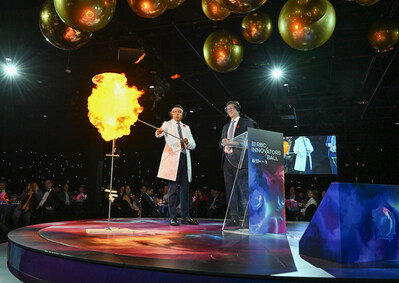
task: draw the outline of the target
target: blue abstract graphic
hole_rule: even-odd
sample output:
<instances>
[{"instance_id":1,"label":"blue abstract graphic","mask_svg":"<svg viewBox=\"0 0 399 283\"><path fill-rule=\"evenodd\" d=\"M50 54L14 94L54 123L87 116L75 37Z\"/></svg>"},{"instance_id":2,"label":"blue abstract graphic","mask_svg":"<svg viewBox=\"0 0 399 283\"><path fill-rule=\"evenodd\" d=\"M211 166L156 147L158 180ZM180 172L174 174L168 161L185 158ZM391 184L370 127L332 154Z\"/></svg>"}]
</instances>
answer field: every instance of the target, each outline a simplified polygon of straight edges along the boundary
<instances>
[{"instance_id":1,"label":"blue abstract graphic","mask_svg":"<svg viewBox=\"0 0 399 283\"><path fill-rule=\"evenodd\" d=\"M248 142L249 146L248 150L249 184L249 234L264 234L268 233L281 234L286 234L285 212L284 199L284 170L283 147L283 135L280 133L250 128L248 131Z\"/></svg>"},{"instance_id":2,"label":"blue abstract graphic","mask_svg":"<svg viewBox=\"0 0 399 283\"><path fill-rule=\"evenodd\" d=\"M317 211L300 241L300 254L313 257L321 258L343 263L366 262L384 260L399 260L399 228L397 224L399 217L399 186L386 185L340 183L332 183Z\"/></svg>"}]
</instances>

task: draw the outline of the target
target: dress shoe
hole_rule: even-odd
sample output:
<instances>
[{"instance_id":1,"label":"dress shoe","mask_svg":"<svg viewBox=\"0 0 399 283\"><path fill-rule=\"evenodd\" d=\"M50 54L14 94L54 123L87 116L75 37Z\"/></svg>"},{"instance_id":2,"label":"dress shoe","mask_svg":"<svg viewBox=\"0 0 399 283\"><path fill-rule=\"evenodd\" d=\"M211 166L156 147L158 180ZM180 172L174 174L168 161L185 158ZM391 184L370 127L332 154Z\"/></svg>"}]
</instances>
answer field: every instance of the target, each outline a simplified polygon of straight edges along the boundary
<instances>
[{"instance_id":1,"label":"dress shoe","mask_svg":"<svg viewBox=\"0 0 399 283\"><path fill-rule=\"evenodd\" d=\"M186 217L181 220L181 224L192 225L197 225L200 223L197 220L193 219L190 217Z\"/></svg>"},{"instance_id":2,"label":"dress shoe","mask_svg":"<svg viewBox=\"0 0 399 283\"><path fill-rule=\"evenodd\" d=\"M170 221L170 226L179 226L179 222L178 224L177 218L171 218Z\"/></svg>"}]
</instances>

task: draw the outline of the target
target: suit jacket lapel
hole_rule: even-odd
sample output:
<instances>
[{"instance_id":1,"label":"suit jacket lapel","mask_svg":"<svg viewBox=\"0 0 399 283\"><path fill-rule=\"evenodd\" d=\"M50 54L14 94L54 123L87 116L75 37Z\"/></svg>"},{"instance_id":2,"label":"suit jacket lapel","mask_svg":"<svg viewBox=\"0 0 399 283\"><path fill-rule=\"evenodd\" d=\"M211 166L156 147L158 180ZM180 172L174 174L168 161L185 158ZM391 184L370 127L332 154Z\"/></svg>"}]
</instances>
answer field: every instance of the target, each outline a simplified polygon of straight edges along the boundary
<instances>
[{"instance_id":1,"label":"suit jacket lapel","mask_svg":"<svg viewBox=\"0 0 399 283\"><path fill-rule=\"evenodd\" d=\"M229 124L226 124L223 128L223 138L227 138L227 131Z\"/></svg>"},{"instance_id":2,"label":"suit jacket lapel","mask_svg":"<svg viewBox=\"0 0 399 283\"><path fill-rule=\"evenodd\" d=\"M236 136L241 134L242 133L242 129L240 128L242 128L243 120L244 119L240 118L237 125L236 126L235 132L234 133L234 137L236 137Z\"/></svg>"}]
</instances>

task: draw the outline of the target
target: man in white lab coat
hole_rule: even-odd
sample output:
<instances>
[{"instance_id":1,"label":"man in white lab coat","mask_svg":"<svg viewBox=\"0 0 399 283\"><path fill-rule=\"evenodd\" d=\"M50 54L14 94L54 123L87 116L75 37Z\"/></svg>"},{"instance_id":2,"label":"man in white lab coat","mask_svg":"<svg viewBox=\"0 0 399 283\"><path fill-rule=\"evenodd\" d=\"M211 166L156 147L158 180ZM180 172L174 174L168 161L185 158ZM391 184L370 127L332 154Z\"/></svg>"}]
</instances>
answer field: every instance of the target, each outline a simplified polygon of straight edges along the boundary
<instances>
[{"instance_id":1,"label":"man in white lab coat","mask_svg":"<svg viewBox=\"0 0 399 283\"><path fill-rule=\"evenodd\" d=\"M164 122L160 128L156 131L155 135L158 139L163 136L165 139L165 146L162 154L161 161L157 177L168 180L168 206L171 226L178 226L176 210L177 202L177 188L180 184L180 192L181 214L182 217L181 224L197 225L199 221L192 219L189 215L189 184L192 180L191 165L190 150L195 149L196 145L188 125L183 124L181 121L185 113L184 108L180 105L175 105L170 112L171 120Z\"/></svg>"},{"instance_id":2,"label":"man in white lab coat","mask_svg":"<svg viewBox=\"0 0 399 283\"><path fill-rule=\"evenodd\" d=\"M312 153L314 149L312 145L310 139L305 136L299 136L295 141L294 148L293 150L296 155L296 157L294 169L299 172L303 174L305 173L307 174L311 174L312 170L312 162L311 153Z\"/></svg>"}]
</instances>

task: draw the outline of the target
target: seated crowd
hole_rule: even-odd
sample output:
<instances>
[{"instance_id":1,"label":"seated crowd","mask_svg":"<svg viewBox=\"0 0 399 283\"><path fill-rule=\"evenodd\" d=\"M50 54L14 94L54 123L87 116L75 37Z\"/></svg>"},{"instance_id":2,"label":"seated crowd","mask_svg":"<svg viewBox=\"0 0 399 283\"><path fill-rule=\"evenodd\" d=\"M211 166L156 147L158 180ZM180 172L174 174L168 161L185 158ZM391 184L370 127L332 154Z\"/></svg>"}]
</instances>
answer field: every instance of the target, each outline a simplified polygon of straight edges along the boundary
<instances>
[{"instance_id":1,"label":"seated crowd","mask_svg":"<svg viewBox=\"0 0 399 283\"><path fill-rule=\"evenodd\" d=\"M169 218L168 205L168 186L160 187L156 193L152 187L141 186L140 190L135 193L131 190L130 186L126 185L117 188L117 196L111 203L111 217L142 217L146 218L161 217ZM222 218L224 217L227 205L224 192L214 189L210 189L210 195L208 196L201 190L196 190L191 192L192 197L192 201L190 204L190 215L196 218ZM103 190L103 199L102 203L103 217L107 217L108 213L109 198L109 194ZM180 207L178 206L178 212Z\"/></svg>"},{"instance_id":2,"label":"seated crowd","mask_svg":"<svg viewBox=\"0 0 399 283\"><path fill-rule=\"evenodd\" d=\"M61 188L54 187L51 180L44 180L44 190L40 190L37 182L28 183L22 193L18 196L7 189L5 181L0 181L0 203L12 204L8 206L0 205L0 237L4 237L11 229L33 224L56 221L83 219L88 217L86 206L87 195L83 187L76 191L70 192L67 182ZM168 205L168 186L160 187L155 193L153 188L143 186L138 190L134 192L128 184L117 188L117 195L111 203L111 217L144 217L148 218L157 217L169 218ZM223 219L226 213L227 203L224 191L211 189L208 196L202 189L191 191L190 215L195 218L210 218ZM302 192L297 193L294 187L290 187L289 192L286 196L286 221L311 221L318 205L317 191L308 190L305 198ZM109 194L103 189L103 194L101 207L102 217L108 217L109 203ZM325 191L320 196L324 197Z\"/></svg>"},{"instance_id":3,"label":"seated crowd","mask_svg":"<svg viewBox=\"0 0 399 283\"><path fill-rule=\"evenodd\" d=\"M314 190L310 190L310 189L306 191L306 198L302 192L297 193L295 187L291 186L289 189L289 193L286 196L285 204L286 210L286 220L289 221L311 221L311 220L317 209L319 203L320 203L326 192L325 190L322 191L319 199L318 192ZM320 199L320 202L317 200Z\"/></svg>"},{"instance_id":4,"label":"seated crowd","mask_svg":"<svg viewBox=\"0 0 399 283\"><path fill-rule=\"evenodd\" d=\"M1 217L0 222L0 237L4 237L12 229L32 224L56 221L67 220L81 219L85 218L85 204L87 195L83 187L80 187L78 191L69 192L69 186L66 182L62 188L54 187L51 180L45 180L44 184L45 190L40 190L37 182L27 183L25 188L20 195L14 194L6 188L6 183L0 180L0 213ZM6 207L4 204L8 204Z\"/></svg>"}]
</instances>

